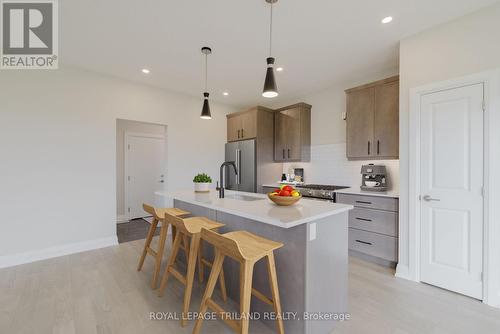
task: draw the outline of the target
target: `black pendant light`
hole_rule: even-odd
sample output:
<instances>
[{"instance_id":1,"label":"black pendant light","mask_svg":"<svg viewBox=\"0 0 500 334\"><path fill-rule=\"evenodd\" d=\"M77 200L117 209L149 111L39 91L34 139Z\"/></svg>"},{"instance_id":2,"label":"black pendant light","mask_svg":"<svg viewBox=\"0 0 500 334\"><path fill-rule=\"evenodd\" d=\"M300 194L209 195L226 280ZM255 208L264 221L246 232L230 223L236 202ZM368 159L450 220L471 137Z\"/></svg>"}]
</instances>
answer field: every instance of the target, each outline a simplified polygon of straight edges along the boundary
<instances>
[{"instance_id":1,"label":"black pendant light","mask_svg":"<svg viewBox=\"0 0 500 334\"><path fill-rule=\"evenodd\" d=\"M208 55L212 52L211 48L207 47L202 47L201 51L205 56L205 92L203 93L204 99L202 110L200 117L200 118L205 119L212 119L211 115L208 98L209 97L209 93L207 92L208 64L208 59L207 61Z\"/></svg>"},{"instance_id":2,"label":"black pendant light","mask_svg":"<svg viewBox=\"0 0 500 334\"><path fill-rule=\"evenodd\" d=\"M278 92L275 78L274 73L274 68L273 68L275 60L272 56L272 34L273 12L273 4L279 0L264 0L270 4L270 28L269 51L269 57L266 59L267 63L267 68L265 80L264 87L262 95L267 98L272 98L278 96Z\"/></svg>"}]
</instances>

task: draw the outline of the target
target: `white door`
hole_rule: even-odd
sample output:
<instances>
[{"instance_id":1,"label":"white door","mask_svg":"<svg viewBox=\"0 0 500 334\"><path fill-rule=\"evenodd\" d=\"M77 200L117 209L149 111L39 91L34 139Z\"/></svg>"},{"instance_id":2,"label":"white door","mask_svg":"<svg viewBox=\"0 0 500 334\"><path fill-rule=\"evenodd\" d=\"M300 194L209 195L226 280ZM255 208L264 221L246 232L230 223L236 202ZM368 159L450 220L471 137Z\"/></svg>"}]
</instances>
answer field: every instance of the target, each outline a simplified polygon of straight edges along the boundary
<instances>
[{"instance_id":1,"label":"white door","mask_svg":"<svg viewBox=\"0 0 500 334\"><path fill-rule=\"evenodd\" d=\"M483 179L483 84L476 84L468 86L437 92L422 96L421 103L421 238L420 271L421 281L482 300L482 261L483 239L483 199L482 195Z\"/></svg>"},{"instance_id":2,"label":"white door","mask_svg":"<svg viewBox=\"0 0 500 334\"><path fill-rule=\"evenodd\" d=\"M127 208L129 219L133 219L147 216L148 214L143 211L142 207L143 203L154 204L154 192L164 189L165 141L164 137L158 137L143 135L134 135L126 134L127 142L126 177L125 182L127 182L126 193Z\"/></svg>"}]
</instances>

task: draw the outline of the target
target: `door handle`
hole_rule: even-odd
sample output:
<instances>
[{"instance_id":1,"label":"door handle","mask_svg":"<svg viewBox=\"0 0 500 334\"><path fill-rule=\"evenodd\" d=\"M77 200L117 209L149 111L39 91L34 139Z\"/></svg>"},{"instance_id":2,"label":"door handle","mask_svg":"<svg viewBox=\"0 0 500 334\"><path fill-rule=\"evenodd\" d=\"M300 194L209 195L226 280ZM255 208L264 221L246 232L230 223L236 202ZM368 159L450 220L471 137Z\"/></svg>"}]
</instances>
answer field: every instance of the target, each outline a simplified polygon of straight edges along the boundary
<instances>
[{"instance_id":1,"label":"door handle","mask_svg":"<svg viewBox=\"0 0 500 334\"><path fill-rule=\"evenodd\" d=\"M240 132L239 128L237 132L238 136L238 139L240 139Z\"/></svg>"},{"instance_id":2,"label":"door handle","mask_svg":"<svg viewBox=\"0 0 500 334\"><path fill-rule=\"evenodd\" d=\"M244 129L241 129L241 138L244 138Z\"/></svg>"},{"instance_id":3,"label":"door handle","mask_svg":"<svg viewBox=\"0 0 500 334\"><path fill-rule=\"evenodd\" d=\"M377 155L381 154L380 153L380 142L381 141L377 140Z\"/></svg>"},{"instance_id":4,"label":"door handle","mask_svg":"<svg viewBox=\"0 0 500 334\"><path fill-rule=\"evenodd\" d=\"M288 149L288 159L290 159L290 149Z\"/></svg>"},{"instance_id":5,"label":"door handle","mask_svg":"<svg viewBox=\"0 0 500 334\"><path fill-rule=\"evenodd\" d=\"M356 239L358 240L355 240L356 242L367 245L372 245L372 243L360 240Z\"/></svg>"},{"instance_id":6,"label":"door handle","mask_svg":"<svg viewBox=\"0 0 500 334\"><path fill-rule=\"evenodd\" d=\"M158 182L163 183L164 183L164 180L161 180Z\"/></svg>"},{"instance_id":7,"label":"door handle","mask_svg":"<svg viewBox=\"0 0 500 334\"><path fill-rule=\"evenodd\" d=\"M283 159L285 159L285 149L283 149Z\"/></svg>"},{"instance_id":8,"label":"door handle","mask_svg":"<svg viewBox=\"0 0 500 334\"><path fill-rule=\"evenodd\" d=\"M432 197L428 195L424 195L426 196L423 196L423 200L428 202L431 201L440 201L440 199L432 198Z\"/></svg>"},{"instance_id":9,"label":"door handle","mask_svg":"<svg viewBox=\"0 0 500 334\"><path fill-rule=\"evenodd\" d=\"M368 155L370 155L370 141L368 141Z\"/></svg>"}]
</instances>

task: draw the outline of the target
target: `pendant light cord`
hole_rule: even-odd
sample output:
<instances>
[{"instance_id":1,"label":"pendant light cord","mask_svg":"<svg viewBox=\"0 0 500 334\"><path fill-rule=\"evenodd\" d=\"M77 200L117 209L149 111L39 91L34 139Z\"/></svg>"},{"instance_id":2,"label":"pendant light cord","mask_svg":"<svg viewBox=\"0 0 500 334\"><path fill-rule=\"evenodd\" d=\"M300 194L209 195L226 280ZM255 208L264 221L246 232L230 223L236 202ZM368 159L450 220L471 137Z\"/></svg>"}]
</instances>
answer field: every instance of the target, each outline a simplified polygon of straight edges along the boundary
<instances>
[{"instance_id":1,"label":"pendant light cord","mask_svg":"<svg viewBox=\"0 0 500 334\"><path fill-rule=\"evenodd\" d=\"M205 54L205 92L207 92L207 88L208 74L208 56L209 55Z\"/></svg>"},{"instance_id":2,"label":"pendant light cord","mask_svg":"<svg viewBox=\"0 0 500 334\"><path fill-rule=\"evenodd\" d=\"M271 3L270 6L270 32L269 49L269 55L271 58L272 54L272 40L273 22L273 3Z\"/></svg>"}]
</instances>

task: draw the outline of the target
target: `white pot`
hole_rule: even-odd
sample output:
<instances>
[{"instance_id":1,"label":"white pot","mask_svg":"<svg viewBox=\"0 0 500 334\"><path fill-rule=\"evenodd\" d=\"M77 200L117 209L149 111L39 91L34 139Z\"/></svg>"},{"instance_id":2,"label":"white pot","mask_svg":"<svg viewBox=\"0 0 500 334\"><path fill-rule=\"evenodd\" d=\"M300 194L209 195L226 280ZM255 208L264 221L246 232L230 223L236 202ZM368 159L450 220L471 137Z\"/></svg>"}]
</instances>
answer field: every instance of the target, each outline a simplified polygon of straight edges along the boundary
<instances>
[{"instance_id":1,"label":"white pot","mask_svg":"<svg viewBox=\"0 0 500 334\"><path fill-rule=\"evenodd\" d=\"M207 192L209 191L209 187L211 183L196 183L195 181L194 185L196 193L197 192Z\"/></svg>"}]
</instances>

